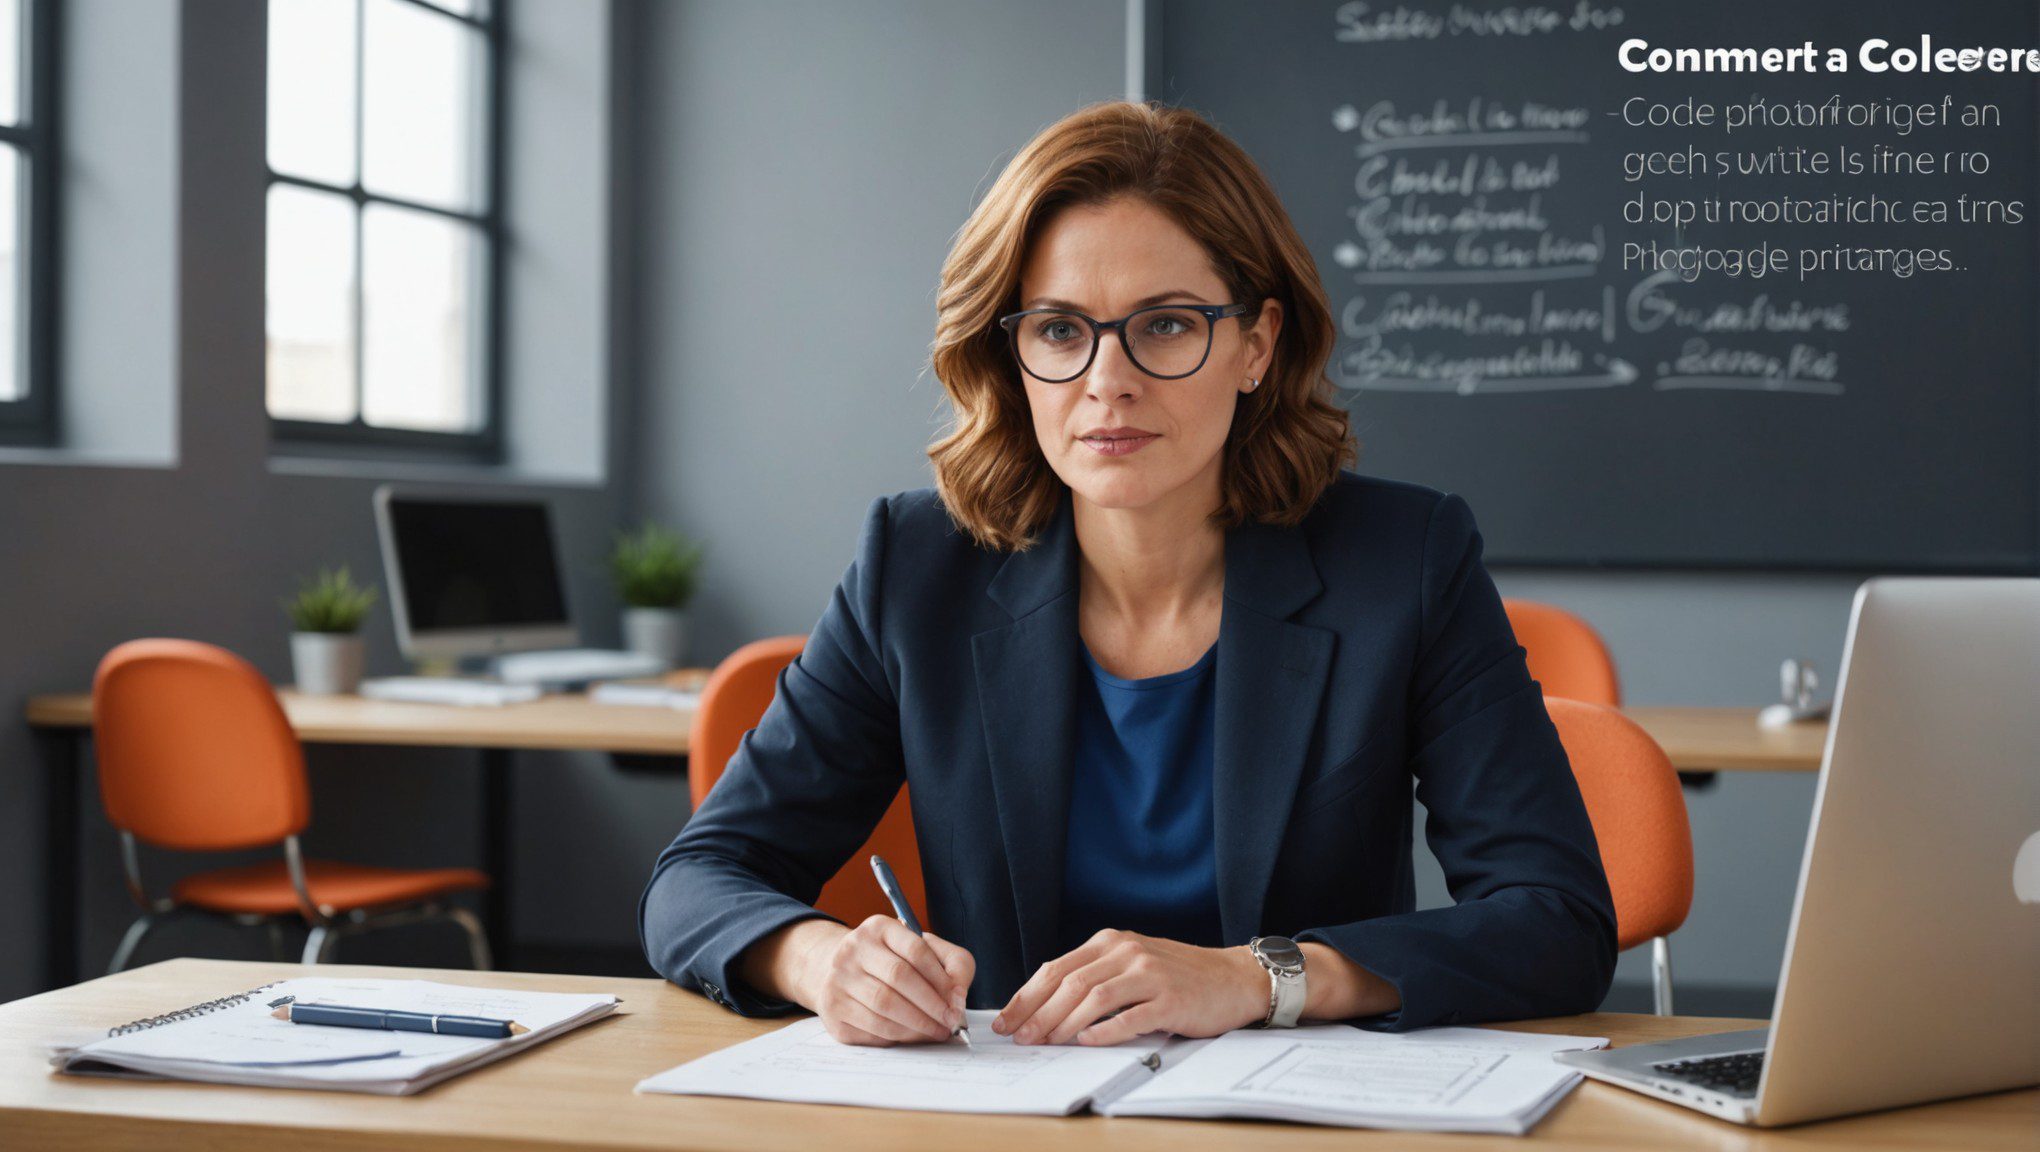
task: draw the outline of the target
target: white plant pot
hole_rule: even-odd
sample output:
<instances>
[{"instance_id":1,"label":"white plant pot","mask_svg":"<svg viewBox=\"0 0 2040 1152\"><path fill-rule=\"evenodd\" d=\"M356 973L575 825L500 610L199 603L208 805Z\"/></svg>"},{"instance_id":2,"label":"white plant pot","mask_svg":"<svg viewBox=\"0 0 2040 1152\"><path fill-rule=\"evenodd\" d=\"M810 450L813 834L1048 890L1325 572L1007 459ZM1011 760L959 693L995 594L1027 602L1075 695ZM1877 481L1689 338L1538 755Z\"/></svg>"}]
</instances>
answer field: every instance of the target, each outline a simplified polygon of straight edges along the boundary
<instances>
[{"instance_id":1,"label":"white plant pot","mask_svg":"<svg viewBox=\"0 0 2040 1152\"><path fill-rule=\"evenodd\" d=\"M361 683L364 661L364 640L358 634L292 632L291 648L296 690L313 695L335 695L355 693Z\"/></svg>"},{"instance_id":2,"label":"white plant pot","mask_svg":"<svg viewBox=\"0 0 2040 1152\"><path fill-rule=\"evenodd\" d=\"M654 657L664 662L669 669L681 667L686 653L688 634L688 618L685 609L630 607L623 611L623 631L627 648L634 652Z\"/></svg>"}]
</instances>

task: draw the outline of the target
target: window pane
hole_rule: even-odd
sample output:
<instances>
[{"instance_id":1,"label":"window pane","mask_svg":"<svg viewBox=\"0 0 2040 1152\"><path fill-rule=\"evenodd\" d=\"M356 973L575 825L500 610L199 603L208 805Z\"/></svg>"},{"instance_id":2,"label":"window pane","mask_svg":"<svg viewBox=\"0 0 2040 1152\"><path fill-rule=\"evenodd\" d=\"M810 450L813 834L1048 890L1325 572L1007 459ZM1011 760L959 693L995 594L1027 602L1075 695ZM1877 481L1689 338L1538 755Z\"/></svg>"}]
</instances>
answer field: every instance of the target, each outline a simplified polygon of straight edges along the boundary
<instances>
[{"instance_id":1,"label":"window pane","mask_svg":"<svg viewBox=\"0 0 2040 1152\"><path fill-rule=\"evenodd\" d=\"M353 204L345 197L275 184L269 189L267 224L266 351L267 406L271 417L343 423L356 416L353 327L354 273Z\"/></svg>"},{"instance_id":2,"label":"window pane","mask_svg":"<svg viewBox=\"0 0 2040 1152\"><path fill-rule=\"evenodd\" d=\"M277 171L338 184L351 184L355 177L355 5L353 0L270 0L267 92L269 164Z\"/></svg>"},{"instance_id":3,"label":"window pane","mask_svg":"<svg viewBox=\"0 0 2040 1152\"><path fill-rule=\"evenodd\" d=\"M479 116L484 42L478 30L443 15L397 0L367 0L364 94L364 183L371 191L464 210L480 209Z\"/></svg>"},{"instance_id":4,"label":"window pane","mask_svg":"<svg viewBox=\"0 0 2040 1152\"><path fill-rule=\"evenodd\" d=\"M14 124L19 122L23 103L21 97L22 80L28 72L21 57L23 42L23 16L21 0L0 0L0 123Z\"/></svg>"},{"instance_id":5,"label":"window pane","mask_svg":"<svg viewBox=\"0 0 2040 1152\"><path fill-rule=\"evenodd\" d=\"M483 249L478 231L471 225L421 212L372 203L364 208L363 414L368 423L382 427L461 432L474 430L481 424L477 366L479 260Z\"/></svg>"},{"instance_id":6,"label":"window pane","mask_svg":"<svg viewBox=\"0 0 2040 1152\"><path fill-rule=\"evenodd\" d=\"M19 337L23 329L22 304L27 297L22 288L26 271L24 234L26 230L22 219L20 187L28 168L18 150L0 147L0 401L22 399L27 395L28 385L23 342Z\"/></svg>"}]
</instances>

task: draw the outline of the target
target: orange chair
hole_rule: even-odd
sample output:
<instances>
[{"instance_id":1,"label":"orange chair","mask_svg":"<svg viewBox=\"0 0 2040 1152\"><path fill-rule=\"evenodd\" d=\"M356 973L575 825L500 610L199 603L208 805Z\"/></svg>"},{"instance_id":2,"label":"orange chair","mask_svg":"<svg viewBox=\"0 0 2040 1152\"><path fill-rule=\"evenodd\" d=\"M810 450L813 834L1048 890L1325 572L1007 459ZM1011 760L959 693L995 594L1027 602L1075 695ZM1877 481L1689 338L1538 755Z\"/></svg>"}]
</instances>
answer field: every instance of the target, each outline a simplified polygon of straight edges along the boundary
<instances>
[{"instance_id":1,"label":"orange chair","mask_svg":"<svg viewBox=\"0 0 2040 1152\"><path fill-rule=\"evenodd\" d=\"M703 688L690 736L689 773L693 805L698 809L738 748L745 734L756 726L774 697L779 674L798 657L804 646L804 636L784 636L755 641L736 650L716 667ZM896 875L918 919L934 931L927 913L922 869L912 823L907 789L903 786L862 848L825 884L814 906L852 926L873 914L892 915L892 908L879 888L867 862L872 853L883 855Z\"/></svg>"},{"instance_id":2,"label":"orange chair","mask_svg":"<svg viewBox=\"0 0 2040 1152\"><path fill-rule=\"evenodd\" d=\"M1601 638L1583 618L1552 605L1520 599L1503 599L1505 611L1518 642L1524 647L1530 673L1548 695L1619 707L1622 699L1612 656Z\"/></svg>"},{"instance_id":3,"label":"orange chair","mask_svg":"<svg viewBox=\"0 0 2040 1152\"><path fill-rule=\"evenodd\" d=\"M119 835L127 889L143 910L116 948L109 971L121 971L152 929L165 918L194 913L217 915L242 926L267 927L273 951L280 949L282 923L299 919L311 926L302 962L324 962L340 935L403 923L445 919L464 929L475 968L490 967L490 951L479 920L464 908L439 902L447 894L486 887L489 878L473 869L402 870L304 859L298 838L310 818L310 799L301 746L271 686L249 662L222 648L190 640L142 639L119 644L100 661L93 686L93 716L103 808ZM196 873L174 882L167 897L150 897L141 876L137 841L178 851L230 851L282 844L283 860Z\"/></svg>"},{"instance_id":4,"label":"orange chair","mask_svg":"<svg viewBox=\"0 0 2040 1152\"><path fill-rule=\"evenodd\" d=\"M1612 707L1549 696L1545 704L1564 744L1594 829L1615 905L1619 949L1626 950L1647 940L1652 942L1655 1010L1660 1016L1673 1013L1669 935L1684 923L1692 902L1694 869L1691 833L1677 773L1666 754L1646 731Z\"/></svg>"}]
</instances>

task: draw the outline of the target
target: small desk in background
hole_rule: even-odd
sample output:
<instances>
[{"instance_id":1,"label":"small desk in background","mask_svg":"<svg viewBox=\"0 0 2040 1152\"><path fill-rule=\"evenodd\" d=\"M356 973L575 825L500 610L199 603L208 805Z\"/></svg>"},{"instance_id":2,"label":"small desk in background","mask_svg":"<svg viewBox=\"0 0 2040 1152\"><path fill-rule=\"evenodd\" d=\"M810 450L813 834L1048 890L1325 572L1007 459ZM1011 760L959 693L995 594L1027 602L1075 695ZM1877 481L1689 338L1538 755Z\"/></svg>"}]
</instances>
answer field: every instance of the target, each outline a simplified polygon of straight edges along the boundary
<instances>
[{"instance_id":1,"label":"small desk in background","mask_svg":"<svg viewBox=\"0 0 2040 1152\"><path fill-rule=\"evenodd\" d=\"M1765 729L1756 724L1760 709L1723 707L1637 706L1620 710L1647 731L1667 753L1675 768L1684 773L1726 771L1783 772L1815 772L1820 768L1828 730L1827 721L1797 723L1783 729Z\"/></svg>"},{"instance_id":2,"label":"small desk in background","mask_svg":"<svg viewBox=\"0 0 2040 1152\"><path fill-rule=\"evenodd\" d=\"M693 715L690 710L591 703L584 694L562 694L498 708L372 700L356 696L306 696L285 687L278 695L298 738L306 744L473 748L480 752L482 867L492 880L483 897L483 918L500 963L513 964L515 944L509 914L513 755L518 750L584 751L686 758ZM38 735L44 778L46 852L44 986L55 989L79 979L78 924L79 830L82 804L79 795L85 743L93 725L90 693L32 697L25 718ZM680 669L666 677L674 685L696 688L707 679L709 669Z\"/></svg>"},{"instance_id":3,"label":"small desk in background","mask_svg":"<svg viewBox=\"0 0 2040 1152\"><path fill-rule=\"evenodd\" d=\"M483 867L493 880L484 898L484 918L500 958L514 957L514 938L509 931L508 898L512 755L517 750L573 750L686 757L692 711L596 704L579 694L549 696L533 702L497 707L471 707L301 695L286 689L279 694L292 725L304 743L475 748L481 753ZM34 696L25 713L43 745L47 850L45 986L57 988L78 979L78 847L83 744L91 729L90 694ZM1687 773L1726 771L1798 772L1818 770L1828 726L1815 722L1776 732L1756 726L1757 709L1660 707L1623 709L1664 747L1676 768ZM694 686L707 677L707 669L686 669L671 674L674 682Z\"/></svg>"},{"instance_id":4,"label":"small desk in background","mask_svg":"<svg viewBox=\"0 0 2040 1152\"><path fill-rule=\"evenodd\" d=\"M1242 1121L968 1115L632 1093L638 1079L777 1027L786 1021L742 1018L661 980L346 966L347 975L410 978L541 991L617 993L623 1000L619 1013L410 1097L60 1076L48 1071L44 1043L306 973L297 965L175 959L0 1006L0 1128L28 1147L270 1152L279 1146L327 1149L654 1149L699 1152L917 1152L924 1149L1030 1152L1041 1148L1139 1150L1453 1148L1766 1150L1804 1147L2028 1149L2040 1118L2040 1089L2019 1090L1769 1131L1742 1128L1591 1080L1574 1089L1528 1136L1429 1135ZM1595 1014L1503 1025L1522 1030L1608 1036L1614 1046L1750 1027L1754 1020Z\"/></svg>"}]
</instances>

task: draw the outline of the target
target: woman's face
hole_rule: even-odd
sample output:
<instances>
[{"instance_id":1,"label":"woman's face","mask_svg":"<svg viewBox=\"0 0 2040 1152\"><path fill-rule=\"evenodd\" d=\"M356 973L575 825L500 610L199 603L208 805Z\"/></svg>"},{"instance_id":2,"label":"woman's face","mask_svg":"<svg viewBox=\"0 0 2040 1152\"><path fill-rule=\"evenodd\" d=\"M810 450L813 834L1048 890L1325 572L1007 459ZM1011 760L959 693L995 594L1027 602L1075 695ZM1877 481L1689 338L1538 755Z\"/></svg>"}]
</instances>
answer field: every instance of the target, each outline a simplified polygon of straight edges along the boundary
<instances>
[{"instance_id":1,"label":"woman's face","mask_svg":"<svg viewBox=\"0 0 2040 1152\"><path fill-rule=\"evenodd\" d=\"M1240 394L1249 390L1247 380L1264 378L1281 320L1281 305L1270 298L1252 328L1242 329L1236 317L1217 321L1208 358L1194 374L1178 379L1157 379L1132 363L1114 331L1102 333L1095 357L1080 377L1053 384L1021 372L1038 441L1051 468L1075 493L1101 507L1127 509L1148 506L1176 493L1215 503L1221 454ZM1140 198L1123 197L1101 205L1070 206L1044 223L1021 269L1019 308L1066 307L1102 321L1119 319L1138 308L1161 303L1234 304L1200 244L1166 214ZM1073 334L1066 326L1050 333L1061 338ZM1045 318L1027 317L1022 326Z\"/></svg>"}]
</instances>

